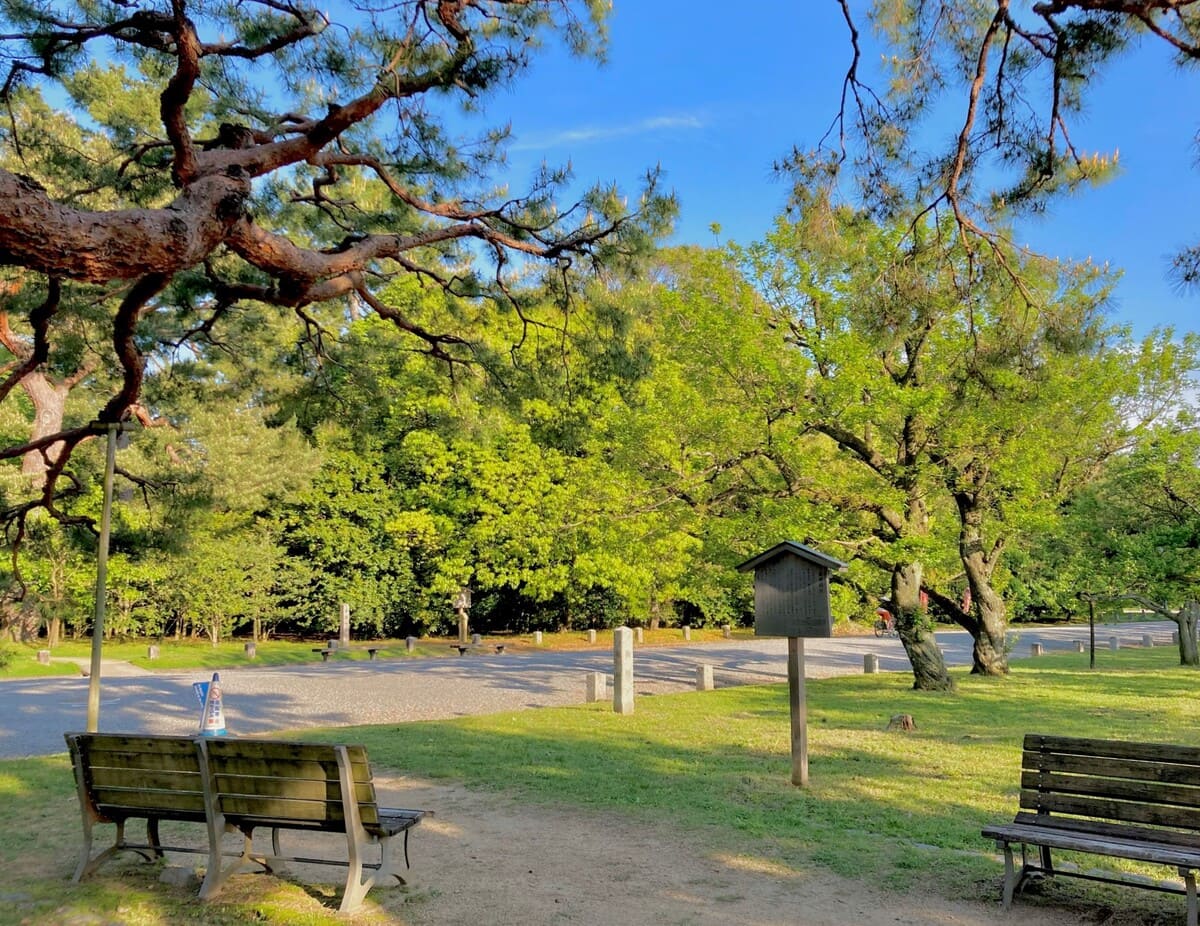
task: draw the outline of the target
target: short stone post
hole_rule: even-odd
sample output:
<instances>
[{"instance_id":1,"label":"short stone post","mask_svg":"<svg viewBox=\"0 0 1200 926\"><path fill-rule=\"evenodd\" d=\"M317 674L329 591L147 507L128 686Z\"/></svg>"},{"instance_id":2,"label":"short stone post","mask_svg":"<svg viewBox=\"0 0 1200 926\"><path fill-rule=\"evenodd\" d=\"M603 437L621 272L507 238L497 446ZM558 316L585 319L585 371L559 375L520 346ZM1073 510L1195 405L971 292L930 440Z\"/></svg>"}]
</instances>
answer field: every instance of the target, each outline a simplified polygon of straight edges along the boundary
<instances>
[{"instance_id":1,"label":"short stone post","mask_svg":"<svg viewBox=\"0 0 1200 926\"><path fill-rule=\"evenodd\" d=\"M684 641L691 641L691 627L688 625L684 625L682 628L682 633Z\"/></svg>"},{"instance_id":2,"label":"short stone post","mask_svg":"<svg viewBox=\"0 0 1200 926\"><path fill-rule=\"evenodd\" d=\"M697 691L709 691L714 689L713 672L713 665L698 665L696 668L696 685Z\"/></svg>"},{"instance_id":3,"label":"short stone post","mask_svg":"<svg viewBox=\"0 0 1200 926\"><path fill-rule=\"evenodd\" d=\"M635 630L636 639L636 643L640 644L644 643L644 629L638 626Z\"/></svg>"},{"instance_id":4,"label":"short stone post","mask_svg":"<svg viewBox=\"0 0 1200 926\"><path fill-rule=\"evenodd\" d=\"M471 643L476 646L481 645L482 641L481 635L477 633L473 633L471 636Z\"/></svg>"},{"instance_id":5,"label":"short stone post","mask_svg":"<svg viewBox=\"0 0 1200 926\"><path fill-rule=\"evenodd\" d=\"M607 678L605 674L600 672L593 672L588 674L587 679L587 703L593 703L603 701L607 699Z\"/></svg>"},{"instance_id":6,"label":"short stone post","mask_svg":"<svg viewBox=\"0 0 1200 926\"><path fill-rule=\"evenodd\" d=\"M154 644L152 644L147 647L147 658L151 660L159 658L160 653L159 646Z\"/></svg>"},{"instance_id":7,"label":"short stone post","mask_svg":"<svg viewBox=\"0 0 1200 926\"><path fill-rule=\"evenodd\" d=\"M1031 655L1035 657L1042 656L1044 652L1043 644L1038 642L1033 642L1031 645Z\"/></svg>"},{"instance_id":8,"label":"short stone post","mask_svg":"<svg viewBox=\"0 0 1200 926\"><path fill-rule=\"evenodd\" d=\"M725 624L722 626L723 636L726 639L731 639L732 635L732 626L729 624Z\"/></svg>"},{"instance_id":9,"label":"short stone post","mask_svg":"<svg viewBox=\"0 0 1200 926\"><path fill-rule=\"evenodd\" d=\"M1115 652L1119 650L1119 637L1113 636L1109 638L1109 645L1111 650Z\"/></svg>"},{"instance_id":10,"label":"short stone post","mask_svg":"<svg viewBox=\"0 0 1200 926\"><path fill-rule=\"evenodd\" d=\"M37 651L37 660L40 665L49 665L51 658L51 651L47 649L41 649Z\"/></svg>"},{"instance_id":11,"label":"short stone post","mask_svg":"<svg viewBox=\"0 0 1200 926\"><path fill-rule=\"evenodd\" d=\"M879 660L877 654L864 654L863 661L863 668L864 674L878 674L879 670Z\"/></svg>"},{"instance_id":12,"label":"short stone post","mask_svg":"<svg viewBox=\"0 0 1200 926\"><path fill-rule=\"evenodd\" d=\"M332 639L327 641L326 648L331 651L337 651L339 648L339 640Z\"/></svg>"},{"instance_id":13,"label":"short stone post","mask_svg":"<svg viewBox=\"0 0 1200 926\"><path fill-rule=\"evenodd\" d=\"M252 641L244 643L244 655L249 659L256 659L256 643Z\"/></svg>"},{"instance_id":14,"label":"short stone post","mask_svg":"<svg viewBox=\"0 0 1200 926\"><path fill-rule=\"evenodd\" d=\"M633 635L630 628L621 626L614 631L614 674L613 711L619 714L632 714L634 710L633 668Z\"/></svg>"},{"instance_id":15,"label":"short stone post","mask_svg":"<svg viewBox=\"0 0 1200 926\"><path fill-rule=\"evenodd\" d=\"M539 630L534 632L534 644L538 646L543 645L543 632Z\"/></svg>"},{"instance_id":16,"label":"short stone post","mask_svg":"<svg viewBox=\"0 0 1200 926\"><path fill-rule=\"evenodd\" d=\"M597 642L597 633L595 629L591 629L587 631L588 642L593 644Z\"/></svg>"},{"instance_id":17,"label":"short stone post","mask_svg":"<svg viewBox=\"0 0 1200 926\"><path fill-rule=\"evenodd\" d=\"M1078 640L1074 642L1075 649L1077 653L1081 653L1085 652L1085 646L1084 641Z\"/></svg>"},{"instance_id":18,"label":"short stone post","mask_svg":"<svg viewBox=\"0 0 1200 926\"><path fill-rule=\"evenodd\" d=\"M417 638L413 636L407 636L405 642L406 648L406 652L410 653L414 652L417 641Z\"/></svg>"},{"instance_id":19,"label":"short stone post","mask_svg":"<svg viewBox=\"0 0 1200 926\"><path fill-rule=\"evenodd\" d=\"M1154 647L1153 637L1149 634L1145 634L1142 638L1142 645L1145 647Z\"/></svg>"}]
</instances>

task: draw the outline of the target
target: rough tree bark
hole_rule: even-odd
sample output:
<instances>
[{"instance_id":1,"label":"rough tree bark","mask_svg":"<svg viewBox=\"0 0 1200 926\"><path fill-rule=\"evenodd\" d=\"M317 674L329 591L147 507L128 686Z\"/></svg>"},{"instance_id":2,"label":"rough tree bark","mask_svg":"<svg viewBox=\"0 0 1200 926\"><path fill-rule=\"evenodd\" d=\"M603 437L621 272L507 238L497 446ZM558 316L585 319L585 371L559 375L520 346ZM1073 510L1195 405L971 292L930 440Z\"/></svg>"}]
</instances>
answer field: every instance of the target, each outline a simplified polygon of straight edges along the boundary
<instances>
[{"instance_id":1,"label":"rough tree bark","mask_svg":"<svg viewBox=\"0 0 1200 926\"><path fill-rule=\"evenodd\" d=\"M986 548L983 535L983 514L978 493L959 492L954 495L960 518L959 553L971 594L972 607L970 614L963 614L960 622L971 633L973 640L973 674L1006 675L1009 670L1005 645L1007 620L1004 600L992 587L992 577L1004 543L998 541L990 550Z\"/></svg>"},{"instance_id":2,"label":"rough tree bark","mask_svg":"<svg viewBox=\"0 0 1200 926\"><path fill-rule=\"evenodd\" d=\"M914 690L951 691L956 687L947 670L942 652L937 645L932 625L921 603L922 568L919 562L896 566L892 574L892 599L894 604L899 635L914 672Z\"/></svg>"}]
</instances>

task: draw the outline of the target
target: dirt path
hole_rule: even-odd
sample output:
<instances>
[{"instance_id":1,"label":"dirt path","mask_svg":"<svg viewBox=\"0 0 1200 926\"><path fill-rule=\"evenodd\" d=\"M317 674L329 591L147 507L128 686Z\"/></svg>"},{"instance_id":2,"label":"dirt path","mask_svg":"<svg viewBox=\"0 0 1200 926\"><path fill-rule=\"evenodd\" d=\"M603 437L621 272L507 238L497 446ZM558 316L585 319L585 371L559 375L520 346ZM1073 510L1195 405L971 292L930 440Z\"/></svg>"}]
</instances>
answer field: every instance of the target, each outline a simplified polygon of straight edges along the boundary
<instances>
[{"instance_id":1,"label":"dirt path","mask_svg":"<svg viewBox=\"0 0 1200 926\"><path fill-rule=\"evenodd\" d=\"M356 922L403 923L407 926L537 926L568 923L589 926L877 926L1014 926L1068 926L1098 922L1094 909L1090 917L1023 904L1007 915L994 903L955 903L928 896L901 896L877 891L817 869L802 874L750 858L710 853L692 837L635 824L606 813L545 808L458 787L392 779L380 781L383 802L437 809L412 835L413 867L408 891L374 891Z\"/></svg>"}]
</instances>

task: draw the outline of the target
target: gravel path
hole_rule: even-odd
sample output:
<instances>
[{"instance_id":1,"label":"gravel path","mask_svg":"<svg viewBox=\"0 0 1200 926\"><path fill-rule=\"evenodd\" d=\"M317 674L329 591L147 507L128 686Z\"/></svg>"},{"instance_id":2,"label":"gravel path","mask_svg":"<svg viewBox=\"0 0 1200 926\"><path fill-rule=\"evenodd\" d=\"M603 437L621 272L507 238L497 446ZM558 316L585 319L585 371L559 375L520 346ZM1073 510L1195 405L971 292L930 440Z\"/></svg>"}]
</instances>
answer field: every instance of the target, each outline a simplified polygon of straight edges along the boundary
<instances>
[{"instance_id":1,"label":"gravel path","mask_svg":"<svg viewBox=\"0 0 1200 926\"><path fill-rule=\"evenodd\" d=\"M227 728L234 734L262 733L313 726L406 722L583 702L588 672L612 672L612 653L603 649L565 652L515 652L447 658L343 661L297 666L228 669L221 672ZM636 692L640 695L693 689L696 665L713 664L716 686L779 681L786 679L786 640L769 639L637 649L635 657ZM174 673L147 673L124 663L108 663L102 671L100 730L181 734L198 727L199 710L191 685L211 676L202 670ZM84 728L88 680L81 677L0 680L0 758L63 753L62 732ZM857 637L806 641L806 675L811 678L862 672L864 653L877 653L882 671L908 671L908 663L898 640ZM1033 641L1053 648L1073 648L1073 641L1086 638L1087 628L1061 627L1021 632L1015 653L1029 653ZM1162 622L1105 627L1097 645L1118 634L1124 643L1138 643L1147 632L1159 643L1169 643L1172 624ZM938 640L950 664L964 665L970 660L970 639L964 631L938 632Z\"/></svg>"}]
</instances>

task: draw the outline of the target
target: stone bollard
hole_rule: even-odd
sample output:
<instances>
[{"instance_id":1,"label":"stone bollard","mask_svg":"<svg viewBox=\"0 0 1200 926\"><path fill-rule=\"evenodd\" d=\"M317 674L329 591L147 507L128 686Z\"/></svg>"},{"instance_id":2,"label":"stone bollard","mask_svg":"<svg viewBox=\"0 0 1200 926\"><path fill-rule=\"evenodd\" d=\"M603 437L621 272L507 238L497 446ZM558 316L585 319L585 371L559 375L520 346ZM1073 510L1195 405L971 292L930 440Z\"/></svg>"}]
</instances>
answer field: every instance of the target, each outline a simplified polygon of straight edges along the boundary
<instances>
[{"instance_id":1,"label":"stone bollard","mask_svg":"<svg viewBox=\"0 0 1200 926\"><path fill-rule=\"evenodd\" d=\"M1119 637L1113 636L1109 638L1109 646L1112 651L1119 651Z\"/></svg>"},{"instance_id":2,"label":"stone bollard","mask_svg":"<svg viewBox=\"0 0 1200 926\"><path fill-rule=\"evenodd\" d=\"M600 672L593 672L588 674L587 679L587 703L594 703L606 700L607 696L607 678L605 674Z\"/></svg>"},{"instance_id":3,"label":"stone bollard","mask_svg":"<svg viewBox=\"0 0 1200 926\"><path fill-rule=\"evenodd\" d=\"M588 642L593 644L597 642L597 630L591 629L587 631Z\"/></svg>"},{"instance_id":4,"label":"stone bollard","mask_svg":"<svg viewBox=\"0 0 1200 926\"><path fill-rule=\"evenodd\" d=\"M1077 653L1081 653L1085 652L1085 646L1084 641L1078 640L1074 642L1075 649Z\"/></svg>"},{"instance_id":5,"label":"stone bollard","mask_svg":"<svg viewBox=\"0 0 1200 926\"><path fill-rule=\"evenodd\" d=\"M414 652L417 641L417 638L413 636L407 636L405 642L406 648L406 652L410 653Z\"/></svg>"},{"instance_id":6,"label":"stone bollard","mask_svg":"<svg viewBox=\"0 0 1200 926\"><path fill-rule=\"evenodd\" d=\"M614 632L614 674L613 711L619 714L630 714L634 713L633 664L633 634L629 627L618 627Z\"/></svg>"},{"instance_id":7,"label":"stone bollard","mask_svg":"<svg viewBox=\"0 0 1200 926\"><path fill-rule=\"evenodd\" d=\"M1142 638L1142 647L1153 647L1154 645L1153 639L1151 635L1145 634Z\"/></svg>"},{"instance_id":8,"label":"stone bollard","mask_svg":"<svg viewBox=\"0 0 1200 926\"><path fill-rule=\"evenodd\" d=\"M248 642L244 644L244 655L249 659L256 659L256 642Z\"/></svg>"},{"instance_id":9,"label":"stone bollard","mask_svg":"<svg viewBox=\"0 0 1200 926\"><path fill-rule=\"evenodd\" d=\"M46 649L37 650L37 660L40 665L49 665L51 658L51 651Z\"/></svg>"},{"instance_id":10,"label":"stone bollard","mask_svg":"<svg viewBox=\"0 0 1200 926\"><path fill-rule=\"evenodd\" d=\"M534 632L534 644L539 646L543 644L543 632L539 630Z\"/></svg>"},{"instance_id":11,"label":"stone bollard","mask_svg":"<svg viewBox=\"0 0 1200 926\"><path fill-rule=\"evenodd\" d=\"M482 641L481 635L477 633L471 635L471 643L476 646L481 645Z\"/></svg>"},{"instance_id":12,"label":"stone bollard","mask_svg":"<svg viewBox=\"0 0 1200 926\"><path fill-rule=\"evenodd\" d=\"M723 636L726 639L732 639L732 626L729 624L725 624L722 626Z\"/></svg>"},{"instance_id":13,"label":"stone bollard","mask_svg":"<svg viewBox=\"0 0 1200 926\"><path fill-rule=\"evenodd\" d=\"M159 658L160 653L158 644L157 646L152 644L147 647L147 658L152 660Z\"/></svg>"},{"instance_id":14,"label":"stone bollard","mask_svg":"<svg viewBox=\"0 0 1200 926\"><path fill-rule=\"evenodd\" d=\"M1044 648L1042 643L1035 642L1031 644L1031 655L1035 657L1041 656L1044 652Z\"/></svg>"},{"instance_id":15,"label":"stone bollard","mask_svg":"<svg viewBox=\"0 0 1200 926\"><path fill-rule=\"evenodd\" d=\"M684 641L691 641L691 627L688 625L684 625L682 628L682 633Z\"/></svg>"},{"instance_id":16,"label":"stone bollard","mask_svg":"<svg viewBox=\"0 0 1200 926\"><path fill-rule=\"evenodd\" d=\"M636 643L640 644L644 643L644 632L643 628L639 627L635 629Z\"/></svg>"},{"instance_id":17,"label":"stone bollard","mask_svg":"<svg viewBox=\"0 0 1200 926\"><path fill-rule=\"evenodd\" d=\"M879 660L877 654L864 654L863 661L863 668L864 674L878 674L879 670Z\"/></svg>"},{"instance_id":18,"label":"stone bollard","mask_svg":"<svg viewBox=\"0 0 1200 926\"><path fill-rule=\"evenodd\" d=\"M337 651L339 648L339 641L335 639L332 639L327 641L326 649L333 651Z\"/></svg>"},{"instance_id":19,"label":"stone bollard","mask_svg":"<svg viewBox=\"0 0 1200 926\"><path fill-rule=\"evenodd\" d=\"M696 685L697 691L709 691L714 689L713 672L713 665L698 665L696 668Z\"/></svg>"}]
</instances>

